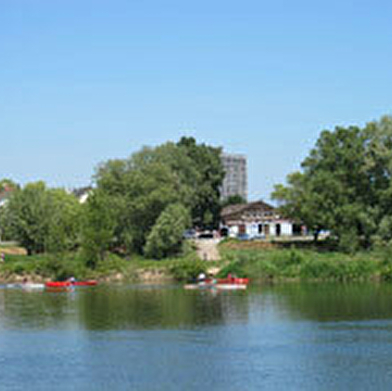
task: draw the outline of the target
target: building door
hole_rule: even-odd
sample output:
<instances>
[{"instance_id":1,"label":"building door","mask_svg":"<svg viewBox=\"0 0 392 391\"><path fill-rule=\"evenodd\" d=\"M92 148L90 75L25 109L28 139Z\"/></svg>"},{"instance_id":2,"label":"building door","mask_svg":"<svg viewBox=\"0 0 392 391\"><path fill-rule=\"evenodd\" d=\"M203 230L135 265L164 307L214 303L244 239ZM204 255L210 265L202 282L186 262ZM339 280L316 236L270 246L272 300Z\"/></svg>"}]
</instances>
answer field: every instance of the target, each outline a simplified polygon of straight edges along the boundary
<instances>
[{"instance_id":1,"label":"building door","mask_svg":"<svg viewBox=\"0 0 392 391\"><path fill-rule=\"evenodd\" d=\"M269 236L270 232L270 228L268 224L264 225L264 232L266 236Z\"/></svg>"},{"instance_id":2,"label":"building door","mask_svg":"<svg viewBox=\"0 0 392 391\"><path fill-rule=\"evenodd\" d=\"M276 224L276 236L280 236L281 234L281 226L280 224Z\"/></svg>"},{"instance_id":3,"label":"building door","mask_svg":"<svg viewBox=\"0 0 392 391\"><path fill-rule=\"evenodd\" d=\"M242 235L242 234L246 234L246 226L245 224L241 224L240 226L239 224L239 234Z\"/></svg>"}]
</instances>

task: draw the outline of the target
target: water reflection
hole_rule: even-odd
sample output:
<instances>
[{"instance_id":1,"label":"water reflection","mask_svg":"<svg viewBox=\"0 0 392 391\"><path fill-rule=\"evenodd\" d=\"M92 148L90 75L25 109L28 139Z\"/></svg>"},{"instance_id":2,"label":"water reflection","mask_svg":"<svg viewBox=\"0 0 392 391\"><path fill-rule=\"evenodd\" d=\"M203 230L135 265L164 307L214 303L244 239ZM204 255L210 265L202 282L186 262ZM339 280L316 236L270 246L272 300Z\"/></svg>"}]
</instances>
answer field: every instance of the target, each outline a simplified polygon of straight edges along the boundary
<instances>
[{"instance_id":1,"label":"water reflection","mask_svg":"<svg viewBox=\"0 0 392 391\"><path fill-rule=\"evenodd\" d=\"M232 319L237 310L240 314L234 318L243 319L247 312L246 296L242 295L242 300L234 300L232 296L214 295L209 292L187 292L177 287L118 287L102 289L94 295L82 295L78 303L81 322L85 328L92 330L126 329L173 328L196 327L203 325L215 325L224 323L227 318ZM231 303L228 308L228 299Z\"/></svg>"},{"instance_id":2,"label":"water reflection","mask_svg":"<svg viewBox=\"0 0 392 391\"><path fill-rule=\"evenodd\" d=\"M275 305L283 305L288 313L290 318L297 319L304 319L321 322L338 321L347 321L381 319L392 319L392 285L371 283L372 284L296 284L280 285L268 288L264 291L272 295L275 300Z\"/></svg>"},{"instance_id":3,"label":"water reflection","mask_svg":"<svg viewBox=\"0 0 392 391\"><path fill-rule=\"evenodd\" d=\"M51 293L47 292L27 292L15 290L0 290L0 304L3 326L14 328L50 328L57 327L68 328L77 327L89 330L109 330L199 327L205 325L217 325L227 323L246 321L248 314L248 306L247 295L242 292L215 294L209 291L185 291L178 287L136 286L104 286L97 288L86 288L78 289L74 292Z\"/></svg>"},{"instance_id":4,"label":"water reflection","mask_svg":"<svg viewBox=\"0 0 392 391\"><path fill-rule=\"evenodd\" d=\"M76 317L74 308L75 297L73 293L65 294L59 293L53 294L49 294L45 292L29 292L17 289L2 289L0 292L0 314L1 318L0 327L43 329L57 327L73 327Z\"/></svg>"},{"instance_id":5,"label":"water reflection","mask_svg":"<svg viewBox=\"0 0 392 391\"><path fill-rule=\"evenodd\" d=\"M65 293L27 292L12 290L0 290L0 366L1 388L39 390L48 389L66 376L66 380L61 389L72 390L98 389L177 390L198 390L202 387L217 390L299 389L303 390L326 389L391 389L392 382L392 286L372 284L345 285L323 284L293 285L252 287L246 292L225 292L218 294L202 291L186 291L177 286L154 287L138 286L105 286L83 289Z\"/></svg>"},{"instance_id":6,"label":"water reflection","mask_svg":"<svg viewBox=\"0 0 392 391\"><path fill-rule=\"evenodd\" d=\"M74 292L50 293L0 289L0 326L15 328L80 328L90 330L147 329L162 328L183 328L209 326L237 323L247 323L252 319L258 322L294 320L307 320L321 322L351 321L381 319L392 319L392 286L383 284L293 284L285 285L255 287L246 292L226 292L215 294L208 291L185 291L176 286L104 286L96 288L82 288Z\"/></svg>"}]
</instances>

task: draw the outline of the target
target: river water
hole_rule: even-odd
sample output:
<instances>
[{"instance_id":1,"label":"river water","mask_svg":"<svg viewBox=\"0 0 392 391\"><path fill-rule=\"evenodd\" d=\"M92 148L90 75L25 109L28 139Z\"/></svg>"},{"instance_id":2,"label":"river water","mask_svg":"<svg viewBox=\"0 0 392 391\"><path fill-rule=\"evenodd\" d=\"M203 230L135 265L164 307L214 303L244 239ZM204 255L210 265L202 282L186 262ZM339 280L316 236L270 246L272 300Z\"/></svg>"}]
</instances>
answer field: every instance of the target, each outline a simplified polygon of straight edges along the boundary
<instances>
[{"instance_id":1,"label":"river water","mask_svg":"<svg viewBox=\"0 0 392 391\"><path fill-rule=\"evenodd\" d=\"M364 284L355 285L315 284L287 284L274 286L252 287L246 292L231 292L217 293L198 291L186 291L178 286L140 286L134 285L102 286L59 293L21 291L16 289L0 289L0 390L230 390L392 390L392 285Z\"/></svg>"}]
</instances>

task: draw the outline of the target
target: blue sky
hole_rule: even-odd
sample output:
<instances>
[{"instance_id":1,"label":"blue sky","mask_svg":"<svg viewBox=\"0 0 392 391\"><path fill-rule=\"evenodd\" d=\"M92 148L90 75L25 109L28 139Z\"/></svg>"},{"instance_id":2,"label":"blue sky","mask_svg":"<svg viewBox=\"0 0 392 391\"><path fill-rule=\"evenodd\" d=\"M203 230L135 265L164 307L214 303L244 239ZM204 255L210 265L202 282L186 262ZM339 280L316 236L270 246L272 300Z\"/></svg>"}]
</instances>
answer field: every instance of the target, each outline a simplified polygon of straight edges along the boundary
<instances>
[{"instance_id":1,"label":"blue sky","mask_svg":"<svg viewBox=\"0 0 392 391\"><path fill-rule=\"evenodd\" d=\"M274 183L282 182L287 174L297 169L323 129L332 129L335 125L362 124L391 113L392 93L392 3L385 1L326 1L200 0L196 1L110 0L1 0L0 6L0 177L10 177L21 183L43 179L52 186L73 187L88 184L97 164L110 158L126 157L144 145L155 145L168 140L178 140L183 134L195 136L199 141L222 146L229 151L248 155L250 199L268 198Z\"/></svg>"}]
</instances>

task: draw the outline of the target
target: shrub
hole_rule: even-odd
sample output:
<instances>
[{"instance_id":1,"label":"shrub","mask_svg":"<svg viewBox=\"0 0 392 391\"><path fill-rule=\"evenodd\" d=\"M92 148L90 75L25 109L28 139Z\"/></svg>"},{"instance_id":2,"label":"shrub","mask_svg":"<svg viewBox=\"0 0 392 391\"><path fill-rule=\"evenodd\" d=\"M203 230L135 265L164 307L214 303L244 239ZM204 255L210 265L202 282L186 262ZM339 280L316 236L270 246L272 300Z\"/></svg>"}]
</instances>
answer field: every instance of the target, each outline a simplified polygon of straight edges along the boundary
<instances>
[{"instance_id":1,"label":"shrub","mask_svg":"<svg viewBox=\"0 0 392 391\"><path fill-rule=\"evenodd\" d=\"M176 280L182 281L189 280L195 280L200 273L207 273L207 263L197 258L193 259L182 259L174 262L170 268L170 272Z\"/></svg>"},{"instance_id":2,"label":"shrub","mask_svg":"<svg viewBox=\"0 0 392 391\"><path fill-rule=\"evenodd\" d=\"M144 250L146 256L156 259L160 259L179 254L182 250L183 234L186 229L191 223L189 211L182 204L171 204L161 214L149 235Z\"/></svg>"},{"instance_id":3,"label":"shrub","mask_svg":"<svg viewBox=\"0 0 392 391\"><path fill-rule=\"evenodd\" d=\"M220 270L218 274L218 278L226 278L229 273L238 277L246 277L246 274L243 268L243 263L239 261L232 261L227 265Z\"/></svg>"}]
</instances>

